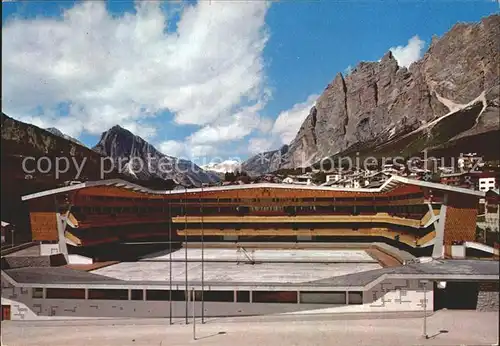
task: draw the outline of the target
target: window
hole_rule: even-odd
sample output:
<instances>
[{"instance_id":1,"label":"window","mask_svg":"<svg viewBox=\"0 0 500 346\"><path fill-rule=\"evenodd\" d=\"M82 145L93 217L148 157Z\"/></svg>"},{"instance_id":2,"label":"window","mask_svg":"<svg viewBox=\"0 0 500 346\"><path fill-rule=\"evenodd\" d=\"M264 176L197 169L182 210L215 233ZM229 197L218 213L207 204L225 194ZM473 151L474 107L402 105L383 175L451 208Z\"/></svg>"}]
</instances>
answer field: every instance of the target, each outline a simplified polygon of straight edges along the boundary
<instances>
[{"instance_id":1,"label":"window","mask_svg":"<svg viewBox=\"0 0 500 346\"><path fill-rule=\"evenodd\" d=\"M32 293L32 298L43 298L43 288L33 288Z\"/></svg>"},{"instance_id":2,"label":"window","mask_svg":"<svg viewBox=\"0 0 500 346\"><path fill-rule=\"evenodd\" d=\"M363 296L362 292L348 292L348 303L351 304L363 304Z\"/></svg>"},{"instance_id":3,"label":"window","mask_svg":"<svg viewBox=\"0 0 500 346\"><path fill-rule=\"evenodd\" d=\"M128 300L128 290L124 289L89 289L88 299L109 300Z\"/></svg>"},{"instance_id":4,"label":"window","mask_svg":"<svg viewBox=\"0 0 500 346\"><path fill-rule=\"evenodd\" d=\"M146 293L146 300L155 301L168 301L170 298L170 293L171 291L172 301L185 301L185 292L183 291L155 290L147 290Z\"/></svg>"},{"instance_id":5,"label":"window","mask_svg":"<svg viewBox=\"0 0 500 346\"><path fill-rule=\"evenodd\" d=\"M204 301L219 302L234 302L234 292L232 291L204 291L203 294L203 299ZM201 301L202 299L202 291L195 291L195 300L197 301Z\"/></svg>"},{"instance_id":6,"label":"window","mask_svg":"<svg viewBox=\"0 0 500 346\"><path fill-rule=\"evenodd\" d=\"M252 301L255 303L297 303L297 291L252 291Z\"/></svg>"},{"instance_id":7,"label":"window","mask_svg":"<svg viewBox=\"0 0 500 346\"><path fill-rule=\"evenodd\" d=\"M143 290L139 289L132 289L131 292L131 300L143 300Z\"/></svg>"},{"instance_id":8,"label":"window","mask_svg":"<svg viewBox=\"0 0 500 346\"><path fill-rule=\"evenodd\" d=\"M300 292L300 304L340 304L346 305L346 292Z\"/></svg>"},{"instance_id":9,"label":"window","mask_svg":"<svg viewBox=\"0 0 500 346\"><path fill-rule=\"evenodd\" d=\"M47 288L46 293L46 298L49 299L85 299L85 289L74 289L52 288Z\"/></svg>"},{"instance_id":10,"label":"window","mask_svg":"<svg viewBox=\"0 0 500 346\"><path fill-rule=\"evenodd\" d=\"M239 302L250 302L250 292L248 291L237 291L236 294L236 301Z\"/></svg>"}]
</instances>

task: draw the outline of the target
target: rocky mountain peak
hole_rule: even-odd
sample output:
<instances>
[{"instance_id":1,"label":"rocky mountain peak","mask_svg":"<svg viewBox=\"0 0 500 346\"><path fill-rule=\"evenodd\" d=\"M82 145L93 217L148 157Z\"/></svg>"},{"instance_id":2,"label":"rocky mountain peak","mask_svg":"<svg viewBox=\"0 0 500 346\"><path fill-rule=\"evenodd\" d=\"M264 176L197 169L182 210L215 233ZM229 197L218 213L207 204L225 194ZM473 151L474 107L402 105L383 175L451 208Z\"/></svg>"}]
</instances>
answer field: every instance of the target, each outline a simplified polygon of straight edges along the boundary
<instances>
[{"instance_id":1,"label":"rocky mountain peak","mask_svg":"<svg viewBox=\"0 0 500 346\"><path fill-rule=\"evenodd\" d=\"M383 66L388 66L392 67L397 70L397 69L399 66L397 61L392 52L392 51L389 50L382 58L380 61L380 65Z\"/></svg>"},{"instance_id":2,"label":"rocky mountain peak","mask_svg":"<svg viewBox=\"0 0 500 346\"><path fill-rule=\"evenodd\" d=\"M325 157L362 150L370 151L404 136L449 113L451 108L459 109L485 93L487 106L477 108L481 113L462 112L464 116L477 117L468 130L464 132L464 136L481 134L498 128L498 109L494 118L497 95L490 90L498 86L500 53L498 42L500 35L500 15L492 15L477 23L456 25L441 38L433 38L431 46L422 59L411 64L409 69L399 66L391 51L387 52L379 62L361 62L345 77L339 72L322 93L304 121L285 154L281 154L277 151L260 154L242 164L250 172L266 173L276 168L278 155L281 159L278 168L297 168L311 165ZM428 145L443 145L436 139L428 139ZM411 150L402 145L400 152ZM415 148L424 149L423 141ZM260 157L261 166L257 166Z\"/></svg>"},{"instance_id":3,"label":"rocky mountain peak","mask_svg":"<svg viewBox=\"0 0 500 346\"><path fill-rule=\"evenodd\" d=\"M165 180L171 179L178 184L188 186L198 186L204 183L211 183L220 180L216 175L208 173L191 161L182 160L163 154L147 141L118 125L117 124L101 135L101 139L93 149L102 155L110 157L114 160L115 165L122 165L121 169L123 173L132 175L136 178L143 180L148 180L158 178Z\"/></svg>"}]
</instances>

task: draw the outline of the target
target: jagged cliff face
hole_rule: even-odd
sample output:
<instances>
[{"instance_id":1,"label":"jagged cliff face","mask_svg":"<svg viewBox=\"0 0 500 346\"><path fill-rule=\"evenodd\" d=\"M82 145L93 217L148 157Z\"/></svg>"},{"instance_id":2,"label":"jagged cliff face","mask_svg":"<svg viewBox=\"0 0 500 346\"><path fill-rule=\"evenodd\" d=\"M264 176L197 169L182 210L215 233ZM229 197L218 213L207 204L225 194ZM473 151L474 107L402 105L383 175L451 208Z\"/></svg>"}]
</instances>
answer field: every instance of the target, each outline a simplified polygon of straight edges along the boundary
<instances>
[{"instance_id":1,"label":"jagged cliff face","mask_svg":"<svg viewBox=\"0 0 500 346\"><path fill-rule=\"evenodd\" d=\"M117 125L102 134L101 139L93 149L102 155L107 156L113 159L115 165L122 173L130 175L141 180L147 180L155 178L165 179L163 180L171 179L178 184L186 186L198 186L204 183L211 183L220 180L215 174L208 173L190 161L184 160L162 154L156 148L140 137Z\"/></svg>"},{"instance_id":2,"label":"jagged cliff face","mask_svg":"<svg viewBox=\"0 0 500 346\"><path fill-rule=\"evenodd\" d=\"M345 152L376 150L380 145L393 141L402 136L420 128L424 128L431 122L451 112L460 110L466 104L485 94L485 108L475 113L477 123L445 140L449 141L498 129L498 107L499 59L500 16L495 15L484 19L479 24L457 24L441 39L434 38L427 52L421 60L412 64L409 69L400 66L389 51L379 62L362 62L346 77L339 73L319 98L291 143L288 151L282 158L281 168L295 168L308 166L326 157ZM252 168L256 171L266 172L272 167ZM422 145L414 150L423 150ZM254 162L255 157L246 162Z\"/></svg>"}]
</instances>

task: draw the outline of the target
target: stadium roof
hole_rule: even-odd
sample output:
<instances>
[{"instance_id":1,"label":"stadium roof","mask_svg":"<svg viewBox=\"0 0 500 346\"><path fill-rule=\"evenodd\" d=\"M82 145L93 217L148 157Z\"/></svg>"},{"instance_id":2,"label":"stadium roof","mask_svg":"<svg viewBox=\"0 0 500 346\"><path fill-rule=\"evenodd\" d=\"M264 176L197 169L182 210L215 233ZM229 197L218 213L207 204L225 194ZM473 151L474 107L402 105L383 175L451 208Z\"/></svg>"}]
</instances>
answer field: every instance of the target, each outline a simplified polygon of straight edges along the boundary
<instances>
[{"instance_id":1,"label":"stadium roof","mask_svg":"<svg viewBox=\"0 0 500 346\"><path fill-rule=\"evenodd\" d=\"M497 261L483 260L437 260L427 263L415 263L402 266L384 268L343 275L319 280L295 283L273 282L247 282L205 281L205 285L214 288L220 289L224 287L231 289L237 288L242 289L250 289L267 288L276 290L289 287L305 290L316 290L321 288L326 289L366 290L386 279L411 279L445 281L450 280L463 281L498 281L499 268ZM133 281L116 279L102 275L61 267L25 267L12 269L2 270L2 280L6 280L15 286L36 287L93 288L161 288L166 289L170 288L168 281ZM176 289L185 289L185 281L171 281ZM199 281L190 281L188 285L192 287L201 285Z\"/></svg>"},{"instance_id":2,"label":"stadium roof","mask_svg":"<svg viewBox=\"0 0 500 346\"><path fill-rule=\"evenodd\" d=\"M176 190L153 190L119 179L114 179L95 181L89 181L73 185L43 191L22 196L23 201L39 198L46 196L78 190L91 187L108 186L112 186L127 189L141 193L159 195L180 195L188 192L192 193L248 189L263 188L286 189L309 190L349 192L379 193L389 191L395 188L399 185L413 185L432 189L465 194L481 197L485 197L485 192L425 181L409 179L408 178L392 175L383 185L377 188L340 188L323 186L283 184L267 183L262 183L196 188Z\"/></svg>"}]
</instances>

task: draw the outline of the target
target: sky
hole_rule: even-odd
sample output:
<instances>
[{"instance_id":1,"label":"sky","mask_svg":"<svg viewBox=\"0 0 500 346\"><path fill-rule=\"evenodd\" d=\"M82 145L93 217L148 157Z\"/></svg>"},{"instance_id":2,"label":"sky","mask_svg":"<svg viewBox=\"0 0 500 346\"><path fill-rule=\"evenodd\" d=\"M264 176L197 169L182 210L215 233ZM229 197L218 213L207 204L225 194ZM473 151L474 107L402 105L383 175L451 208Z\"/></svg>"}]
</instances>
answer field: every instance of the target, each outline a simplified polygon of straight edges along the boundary
<instances>
[{"instance_id":1,"label":"sky","mask_svg":"<svg viewBox=\"0 0 500 346\"><path fill-rule=\"evenodd\" d=\"M390 49L401 66L408 66L423 56L433 35L441 36L458 22L478 22L482 17L499 12L499 3L495 0L392 0L292 1L270 2L261 0L243 1L91 1L28 1L2 0L2 111L13 118L45 128L54 127L92 147L98 142L103 132L117 124L144 138L165 154L190 159L200 164L229 159L244 160L253 154L278 148L292 140L320 94L338 72L347 73L361 61L377 61Z\"/></svg>"}]
</instances>

